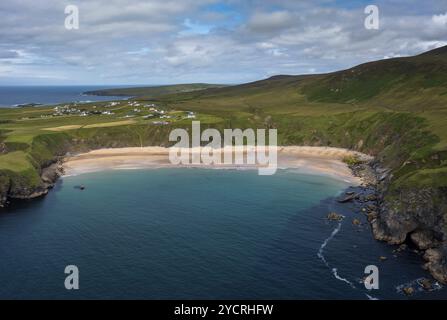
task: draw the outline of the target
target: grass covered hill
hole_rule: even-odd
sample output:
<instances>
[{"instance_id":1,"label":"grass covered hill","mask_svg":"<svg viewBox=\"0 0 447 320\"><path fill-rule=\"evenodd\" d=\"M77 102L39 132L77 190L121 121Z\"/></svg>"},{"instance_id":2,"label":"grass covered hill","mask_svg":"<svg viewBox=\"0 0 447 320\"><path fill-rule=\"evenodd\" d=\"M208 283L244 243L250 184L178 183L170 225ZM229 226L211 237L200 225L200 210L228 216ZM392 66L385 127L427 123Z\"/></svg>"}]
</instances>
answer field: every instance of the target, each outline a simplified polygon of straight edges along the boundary
<instances>
[{"instance_id":1,"label":"grass covered hill","mask_svg":"<svg viewBox=\"0 0 447 320\"><path fill-rule=\"evenodd\" d=\"M432 236L445 244L447 238L447 46L412 57L396 58L367 63L349 69L327 74L296 76L282 75L251 83L232 86L222 86L197 84L159 87L104 90L91 94L122 95L136 96L131 101L101 102L79 105L74 104L26 108L0 109L0 203L7 198L25 197L43 186L42 170L65 152L107 147L167 145L170 130L177 127L189 127L192 119L201 121L203 127L226 128L277 128L280 145L309 145L346 147L374 155L388 171L388 183L383 191L384 205L388 214L381 223L382 238L397 243L416 232L428 230ZM387 222L386 217L391 217L394 222Z\"/></svg>"},{"instance_id":2,"label":"grass covered hill","mask_svg":"<svg viewBox=\"0 0 447 320\"><path fill-rule=\"evenodd\" d=\"M95 94L127 95L138 96L130 101L116 102L114 106L106 102L64 106L78 111L55 114L54 106L44 107L0 109L0 172L13 169L20 170L27 166L11 167L10 152L21 152L17 156L31 167L37 168L52 159L53 152L64 153L65 149L43 150L49 148L41 140L67 140L67 146L87 149L95 147L168 143L164 135L172 127L189 125L191 119L187 119L186 112L194 111L203 124L219 127L278 127L279 143L285 145L298 144L343 146L382 156L397 171L402 184L418 181L430 184L432 172L438 185L447 185L445 178L445 153L447 149L447 48L443 47L417 56L384 60L363 64L350 69L328 74L299 76L277 76L256 82L233 86L225 86L198 84L103 90ZM148 117L154 113L146 106L153 105L169 113L169 118L165 118L160 114ZM391 146L399 141L395 149ZM415 178L421 174L424 179Z\"/></svg>"}]
</instances>

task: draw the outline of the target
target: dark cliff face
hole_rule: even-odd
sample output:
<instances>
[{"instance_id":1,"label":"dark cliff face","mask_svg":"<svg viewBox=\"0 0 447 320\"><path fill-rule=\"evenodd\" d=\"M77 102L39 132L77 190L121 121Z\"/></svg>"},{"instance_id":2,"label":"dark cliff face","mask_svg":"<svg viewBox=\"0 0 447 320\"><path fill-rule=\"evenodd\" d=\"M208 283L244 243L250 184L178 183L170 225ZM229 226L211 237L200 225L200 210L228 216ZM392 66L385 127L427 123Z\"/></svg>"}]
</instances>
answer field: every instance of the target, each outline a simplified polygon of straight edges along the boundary
<instances>
[{"instance_id":1,"label":"dark cliff face","mask_svg":"<svg viewBox=\"0 0 447 320\"><path fill-rule=\"evenodd\" d=\"M10 180L9 177L2 175L0 175L0 207L3 207L7 200L9 195L10 184Z\"/></svg>"},{"instance_id":2,"label":"dark cliff face","mask_svg":"<svg viewBox=\"0 0 447 320\"><path fill-rule=\"evenodd\" d=\"M47 167L43 168L38 182L32 184L27 180L22 177L13 174L9 175L0 174L0 207L4 207L8 202L9 199L32 199L46 195L61 175L61 166L57 161Z\"/></svg>"},{"instance_id":3,"label":"dark cliff face","mask_svg":"<svg viewBox=\"0 0 447 320\"><path fill-rule=\"evenodd\" d=\"M372 227L375 238L393 244L401 244L407 241L411 242L420 250L425 251L424 257L427 262L424 267L439 281L447 284L447 192L446 188L427 187L422 189L403 189L398 191L398 196L391 200L383 199L384 194L382 194L382 201L381 211L377 219L372 221Z\"/></svg>"},{"instance_id":4,"label":"dark cliff face","mask_svg":"<svg viewBox=\"0 0 447 320\"><path fill-rule=\"evenodd\" d=\"M349 148L375 156L376 160L376 179L380 182L378 186L380 214L371 213L370 217L375 237L393 244L400 244L406 241L413 241L418 248L426 251L427 267L437 279L447 283L446 251L447 229L446 225L447 199L446 181L439 181L440 175L435 170L442 169L447 160L447 152L442 153L431 149L440 139L426 131L426 123L423 119L407 114L388 112L379 112L366 116L361 113L348 113L325 118L317 117L286 120L280 123L275 123L282 135L279 144L286 145L328 145ZM36 171L33 175L0 173L0 204L4 204L7 198L28 199L46 194L52 186L58 175L50 169L56 160L67 152L82 152L103 147L122 147L148 145L168 145L168 137L171 127L158 127L136 126L133 131L128 128L86 129L70 133L43 135L34 139L29 155L34 160ZM229 123L221 123L219 129L230 127ZM419 184L420 176L425 180L423 185ZM410 180L410 186L405 184Z\"/></svg>"}]
</instances>

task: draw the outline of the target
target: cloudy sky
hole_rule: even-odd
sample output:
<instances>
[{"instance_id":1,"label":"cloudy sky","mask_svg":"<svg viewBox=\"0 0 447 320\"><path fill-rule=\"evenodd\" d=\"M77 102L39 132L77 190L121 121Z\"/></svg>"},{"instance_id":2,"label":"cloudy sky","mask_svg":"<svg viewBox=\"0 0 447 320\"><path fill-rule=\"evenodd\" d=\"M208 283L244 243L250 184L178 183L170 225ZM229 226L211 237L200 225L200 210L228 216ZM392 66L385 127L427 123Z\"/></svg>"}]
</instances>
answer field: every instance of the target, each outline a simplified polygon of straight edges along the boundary
<instances>
[{"instance_id":1,"label":"cloudy sky","mask_svg":"<svg viewBox=\"0 0 447 320\"><path fill-rule=\"evenodd\" d=\"M261 79L277 74L301 74L326 72L348 67L367 61L391 57L411 55L447 44L447 0L380 0L374 1L352 0L69 0L0 0L0 85L35 84L41 85L90 84L160 84L193 82L238 83ZM376 4L380 11L380 26L378 30L368 30L364 27L365 7L370 4ZM76 5L79 9L79 30L67 30L64 23L66 18L65 9L66 5Z\"/></svg>"}]
</instances>

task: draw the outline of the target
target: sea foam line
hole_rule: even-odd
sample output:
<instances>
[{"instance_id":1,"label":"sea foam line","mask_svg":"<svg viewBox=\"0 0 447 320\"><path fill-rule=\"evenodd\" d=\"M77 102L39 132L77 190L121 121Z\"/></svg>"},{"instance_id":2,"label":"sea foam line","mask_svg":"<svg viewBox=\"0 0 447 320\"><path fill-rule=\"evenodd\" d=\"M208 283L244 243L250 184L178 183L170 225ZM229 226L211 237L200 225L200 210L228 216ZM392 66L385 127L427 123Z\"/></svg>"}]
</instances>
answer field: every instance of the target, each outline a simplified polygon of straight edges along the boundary
<instances>
[{"instance_id":1,"label":"sea foam line","mask_svg":"<svg viewBox=\"0 0 447 320\"><path fill-rule=\"evenodd\" d=\"M341 277L338 273L338 269L336 268L331 268L329 264L323 254L324 250L329 243L340 231L342 226L342 222L339 222L337 227L333 230L331 234L323 243L320 247L318 252L317 255L332 272L332 273L337 280L344 282L354 289L357 289L355 285L350 281L345 278ZM379 299L365 293L366 297L370 300L379 300ZM342 215L342 219L346 218Z\"/></svg>"},{"instance_id":2,"label":"sea foam line","mask_svg":"<svg viewBox=\"0 0 447 320\"><path fill-rule=\"evenodd\" d=\"M331 268L329 264L325 258L323 254L324 250L328 244L339 232L341 230L342 222L339 222L338 226L333 230L331 234L323 243L320 247L320 248L317 254L318 256L324 263L329 269L331 269L332 273L337 280L344 282L348 284L353 288L355 288L354 284L348 280L340 276L339 275L336 268ZM345 218L343 215L343 219Z\"/></svg>"}]
</instances>

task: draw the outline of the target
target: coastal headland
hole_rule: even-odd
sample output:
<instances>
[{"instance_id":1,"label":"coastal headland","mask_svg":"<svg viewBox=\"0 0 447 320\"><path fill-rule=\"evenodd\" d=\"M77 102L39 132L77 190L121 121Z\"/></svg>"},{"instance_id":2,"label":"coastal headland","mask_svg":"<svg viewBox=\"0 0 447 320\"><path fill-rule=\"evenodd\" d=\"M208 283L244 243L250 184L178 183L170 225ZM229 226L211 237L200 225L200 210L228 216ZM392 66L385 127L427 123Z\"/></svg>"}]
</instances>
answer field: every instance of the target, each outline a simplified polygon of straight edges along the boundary
<instances>
[{"instance_id":1,"label":"coastal headland","mask_svg":"<svg viewBox=\"0 0 447 320\"><path fill-rule=\"evenodd\" d=\"M196 85L189 88L138 89L139 94L108 89L106 93L135 96L127 101L96 102L85 104L71 103L48 106L0 109L0 205L6 205L10 200L35 198L46 194L61 173L59 168L68 154L65 171L86 171L101 166L105 168L166 165L163 155L152 154L146 164L142 164L141 148L151 146L170 147L169 133L176 128L189 129L193 120L201 122L203 129L212 128L222 133L228 128L278 129L278 146L306 146L324 148L344 148L371 156L375 159L365 164L349 157L342 163L338 157L326 158L304 153L302 148L296 158L285 151L279 157L279 166L294 166L349 177L346 164L358 172L370 172L376 179L376 209L371 216L372 229L375 237L393 245L412 244L424 253L425 267L439 281L447 283L447 112L447 46L414 56L375 61L328 74L306 75L280 75L251 83L221 87L209 87L199 91ZM133 147L141 150L110 156L120 151L89 151L101 149L118 149Z\"/></svg>"}]
</instances>

